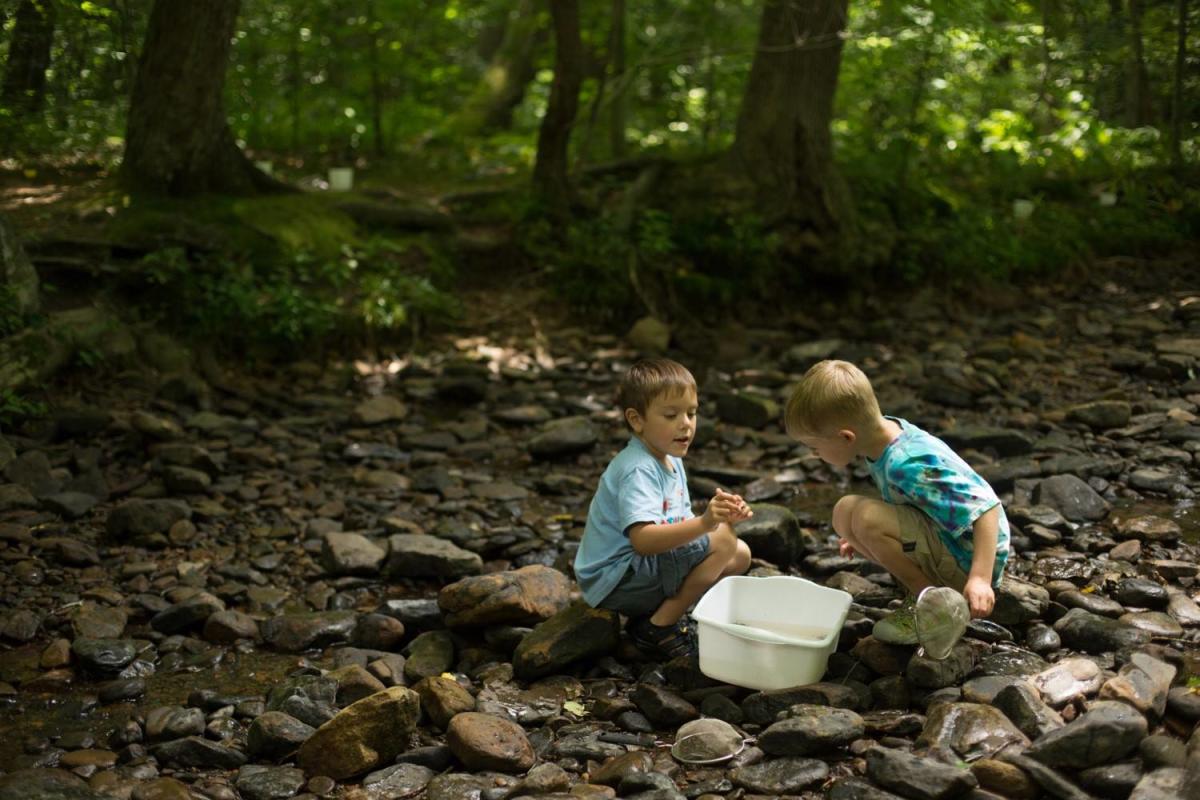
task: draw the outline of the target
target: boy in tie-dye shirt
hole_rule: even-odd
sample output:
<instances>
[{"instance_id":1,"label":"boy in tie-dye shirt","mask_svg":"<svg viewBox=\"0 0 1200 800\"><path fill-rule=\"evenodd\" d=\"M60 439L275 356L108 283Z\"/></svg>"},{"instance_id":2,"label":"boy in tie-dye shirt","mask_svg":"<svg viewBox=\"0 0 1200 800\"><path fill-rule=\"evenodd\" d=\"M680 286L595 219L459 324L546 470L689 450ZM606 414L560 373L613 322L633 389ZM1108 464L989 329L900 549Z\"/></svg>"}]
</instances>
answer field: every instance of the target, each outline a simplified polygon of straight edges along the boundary
<instances>
[{"instance_id":1,"label":"boy in tie-dye shirt","mask_svg":"<svg viewBox=\"0 0 1200 800\"><path fill-rule=\"evenodd\" d=\"M859 456L864 457L883 500L854 495L843 496L833 509L833 528L841 538L840 548L843 556L857 553L886 569L915 596L932 586L948 586L962 593L973 618L989 617L995 604L994 588L999 585L1009 554L1009 525L999 500L990 485L943 441L902 419L882 415L868 378L851 363L830 360L818 363L804 375L789 401L784 422L790 435L814 449L827 464L844 467Z\"/></svg>"}]
</instances>

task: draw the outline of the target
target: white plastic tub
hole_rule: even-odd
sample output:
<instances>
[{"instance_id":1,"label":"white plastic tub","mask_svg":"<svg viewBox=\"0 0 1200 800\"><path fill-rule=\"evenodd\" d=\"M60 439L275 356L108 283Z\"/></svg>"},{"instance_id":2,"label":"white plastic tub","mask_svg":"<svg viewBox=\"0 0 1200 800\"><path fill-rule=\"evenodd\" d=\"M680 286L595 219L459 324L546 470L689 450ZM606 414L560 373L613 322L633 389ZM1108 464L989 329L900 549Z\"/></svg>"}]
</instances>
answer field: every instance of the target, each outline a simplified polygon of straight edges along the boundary
<instances>
[{"instance_id":1,"label":"white plastic tub","mask_svg":"<svg viewBox=\"0 0 1200 800\"><path fill-rule=\"evenodd\" d=\"M728 683L758 690L771 690L816 683L824 676L829 655L836 649L841 629L851 603L851 595L843 591L825 587L801 578L785 576L759 578L738 576L723 579L704 595L692 613L698 625L700 670L707 676Z\"/></svg>"}]
</instances>

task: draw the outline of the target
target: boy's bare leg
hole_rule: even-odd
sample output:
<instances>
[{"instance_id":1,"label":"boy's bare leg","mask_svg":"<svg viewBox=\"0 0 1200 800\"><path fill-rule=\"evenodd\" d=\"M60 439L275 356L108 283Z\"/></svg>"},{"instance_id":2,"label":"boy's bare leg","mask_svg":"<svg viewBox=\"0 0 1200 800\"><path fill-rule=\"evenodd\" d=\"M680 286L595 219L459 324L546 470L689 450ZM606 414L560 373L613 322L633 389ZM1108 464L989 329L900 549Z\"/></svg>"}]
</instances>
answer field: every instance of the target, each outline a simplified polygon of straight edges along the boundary
<instances>
[{"instance_id":1,"label":"boy's bare leg","mask_svg":"<svg viewBox=\"0 0 1200 800\"><path fill-rule=\"evenodd\" d=\"M666 599L650 618L652 624L666 626L675 623L685 611L722 577L744 571L749 566L750 556L748 547L738 539L728 524L723 523L710 533L710 553L686 577L675 595Z\"/></svg>"},{"instance_id":2,"label":"boy's bare leg","mask_svg":"<svg viewBox=\"0 0 1200 800\"><path fill-rule=\"evenodd\" d=\"M917 564L905 555L900 536L898 515L894 507L882 501L862 497L854 505L850 517L849 526L855 541L862 544L868 558L886 569L912 593L916 594L933 584Z\"/></svg>"}]
</instances>

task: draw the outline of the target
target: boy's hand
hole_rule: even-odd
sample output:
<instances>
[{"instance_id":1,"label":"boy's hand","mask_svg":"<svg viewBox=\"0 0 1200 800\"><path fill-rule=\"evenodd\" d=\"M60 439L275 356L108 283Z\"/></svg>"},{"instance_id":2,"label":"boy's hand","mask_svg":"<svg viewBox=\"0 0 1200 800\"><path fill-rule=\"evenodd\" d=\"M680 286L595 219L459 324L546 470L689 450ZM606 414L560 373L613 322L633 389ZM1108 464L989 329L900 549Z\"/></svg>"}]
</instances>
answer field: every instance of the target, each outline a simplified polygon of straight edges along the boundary
<instances>
[{"instance_id":1,"label":"boy's hand","mask_svg":"<svg viewBox=\"0 0 1200 800\"><path fill-rule=\"evenodd\" d=\"M963 594L968 603L972 618L978 619L987 618L993 610L995 599L993 588L987 580L983 578L973 576L968 579L963 589Z\"/></svg>"},{"instance_id":2,"label":"boy's hand","mask_svg":"<svg viewBox=\"0 0 1200 800\"><path fill-rule=\"evenodd\" d=\"M726 492L718 488L703 514L707 526L711 529L722 523L735 523L753 515L748 506L740 496Z\"/></svg>"},{"instance_id":3,"label":"boy's hand","mask_svg":"<svg viewBox=\"0 0 1200 800\"><path fill-rule=\"evenodd\" d=\"M849 541L843 539L839 539L839 553L842 557L851 558L856 555L856 551Z\"/></svg>"}]
</instances>

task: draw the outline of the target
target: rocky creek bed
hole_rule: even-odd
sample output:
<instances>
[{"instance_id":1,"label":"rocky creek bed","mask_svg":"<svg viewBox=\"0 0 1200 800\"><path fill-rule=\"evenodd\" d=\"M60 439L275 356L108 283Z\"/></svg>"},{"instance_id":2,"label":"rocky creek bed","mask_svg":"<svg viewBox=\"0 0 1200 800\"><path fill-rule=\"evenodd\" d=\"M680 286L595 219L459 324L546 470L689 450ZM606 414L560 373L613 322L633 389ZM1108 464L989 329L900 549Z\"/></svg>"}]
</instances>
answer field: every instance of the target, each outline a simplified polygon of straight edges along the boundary
<instances>
[{"instance_id":1,"label":"rocky creek bed","mask_svg":"<svg viewBox=\"0 0 1200 800\"><path fill-rule=\"evenodd\" d=\"M855 600L822 682L761 693L708 680L689 662L649 663L623 638L618 617L582 606L569 567L597 477L626 436L609 401L618 375L636 351L628 341L565 329L546 339L459 337L402 361L340 365L297 363L267 376L230 375L212 385L140 372L63 396L47 418L0 436L0 798L267 799L319 797L448 800L519 798L768 798L1175 798L1200 796L1200 566L1200 513L1194 503L1200 464L1200 286L1133 271L1068 290L1033 290L1003 314L910 299L903 309L822 320L795 317L770 329L744 328L712 345L714 368L699 368L703 424L687 463L693 498L702 502L718 484L745 494L757 514L739 530L756 555L752 575L794 574L848 591ZM992 621L1002 627L977 627L940 663L872 638L871 626L901 594L886 573L838 555L828 522L831 502L866 476L833 471L781 433L778 411L790 384L812 362L831 355L859 362L874 379L884 408L944 436L996 485L1013 523L1014 552ZM728 721L747 745L727 761L699 766L676 761L669 749L680 726L702 716Z\"/></svg>"}]
</instances>

